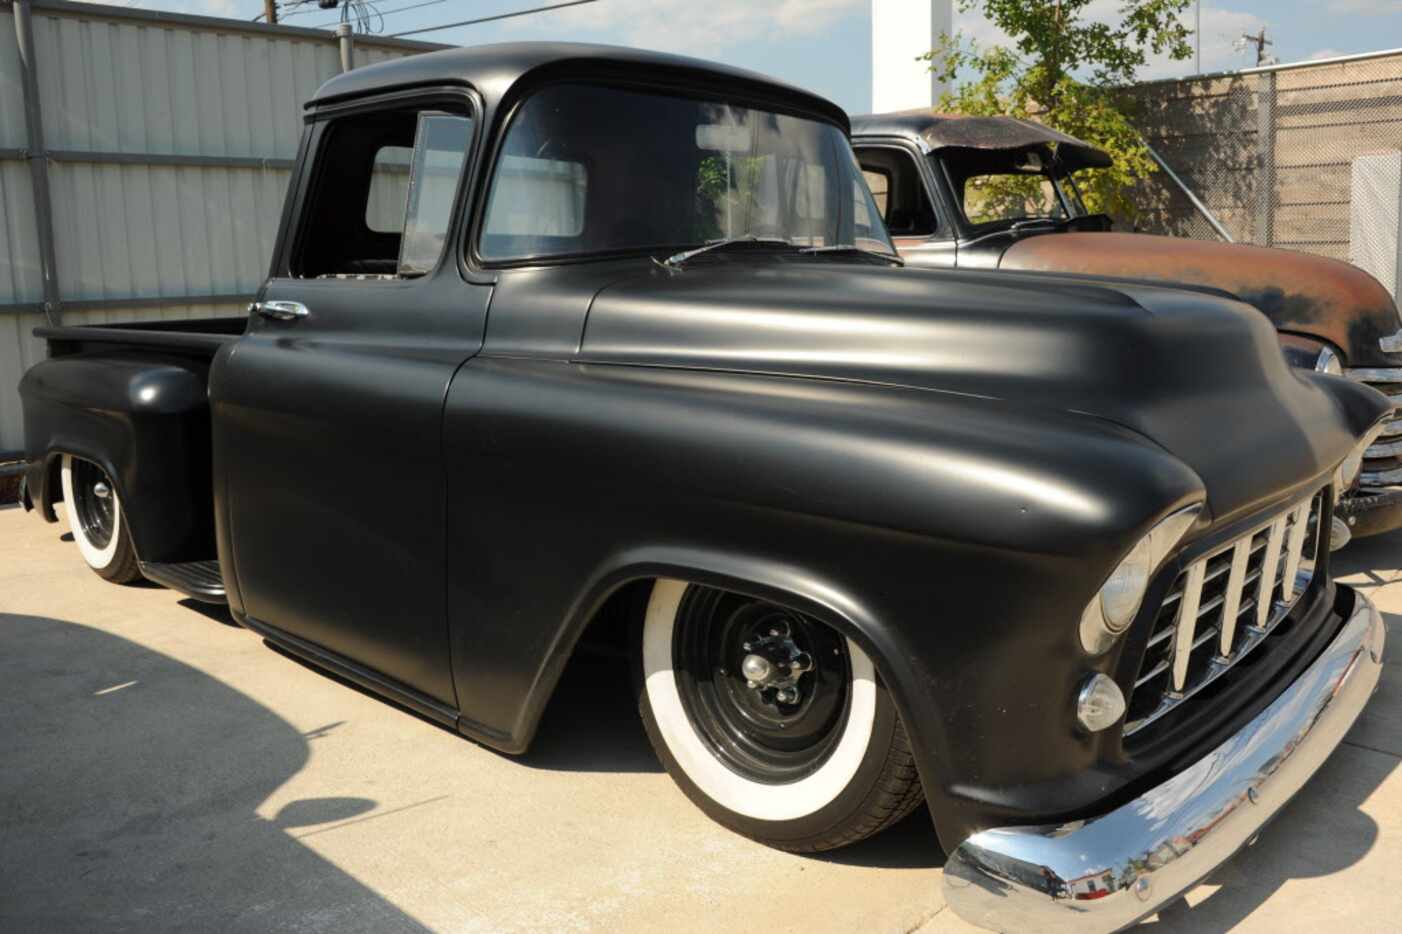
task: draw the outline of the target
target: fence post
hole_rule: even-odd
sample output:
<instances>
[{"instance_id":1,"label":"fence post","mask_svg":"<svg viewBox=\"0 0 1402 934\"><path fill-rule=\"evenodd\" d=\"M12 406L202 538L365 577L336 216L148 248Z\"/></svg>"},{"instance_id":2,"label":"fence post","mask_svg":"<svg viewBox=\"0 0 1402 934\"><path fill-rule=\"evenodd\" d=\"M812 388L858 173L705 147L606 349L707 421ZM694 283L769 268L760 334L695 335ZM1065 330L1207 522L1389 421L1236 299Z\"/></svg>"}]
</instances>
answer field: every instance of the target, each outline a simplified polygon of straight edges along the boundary
<instances>
[{"instance_id":1,"label":"fence post","mask_svg":"<svg viewBox=\"0 0 1402 934\"><path fill-rule=\"evenodd\" d=\"M1394 299L1397 303L1402 304L1402 152L1398 152L1398 210L1395 234L1396 238L1396 255L1395 274L1393 282L1393 291Z\"/></svg>"},{"instance_id":2,"label":"fence post","mask_svg":"<svg viewBox=\"0 0 1402 934\"><path fill-rule=\"evenodd\" d=\"M58 281L48 169L48 155L44 139L36 60L34 50L30 0L15 0L12 6L21 71L27 135L26 159L30 167L32 194L40 257L43 310L51 327L61 323L61 299Z\"/></svg>"},{"instance_id":3,"label":"fence post","mask_svg":"<svg viewBox=\"0 0 1402 934\"><path fill-rule=\"evenodd\" d=\"M354 45L352 24L345 22L338 24L336 32L339 42L340 59L342 73L354 69Z\"/></svg>"},{"instance_id":4,"label":"fence post","mask_svg":"<svg viewBox=\"0 0 1402 934\"><path fill-rule=\"evenodd\" d=\"M1258 169L1257 178L1255 240L1257 244L1269 247L1273 242L1273 223L1275 192L1275 146L1277 82L1277 75L1274 70L1260 76L1257 94L1258 127L1257 154Z\"/></svg>"}]
</instances>

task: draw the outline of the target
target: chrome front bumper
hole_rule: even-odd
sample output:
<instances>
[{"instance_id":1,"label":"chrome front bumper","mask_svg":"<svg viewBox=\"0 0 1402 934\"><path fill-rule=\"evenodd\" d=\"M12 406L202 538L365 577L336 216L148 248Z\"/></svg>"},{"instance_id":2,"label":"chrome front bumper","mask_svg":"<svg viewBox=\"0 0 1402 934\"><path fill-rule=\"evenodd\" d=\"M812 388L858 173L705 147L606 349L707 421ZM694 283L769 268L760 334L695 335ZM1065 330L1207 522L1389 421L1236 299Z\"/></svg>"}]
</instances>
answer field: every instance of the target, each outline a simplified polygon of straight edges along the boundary
<instances>
[{"instance_id":1,"label":"chrome front bumper","mask_svg":"<svg viewBox=\"0 0 1402 934\"><path fill-rule=\"evenodd\" d=\"M991 930L1041 932L1109 932L1128 926L1190 888L1252 840L1264 824L1303 786L1340 742L1376 688L1381 672L1384 632L1381 616L1366 597L1356 593L1353 612L1329 647L1287 690L1244 728L1185 771L1106 815L1057 826L998 828L977 833L955 849L944 870L945 901L965 920Z\"/></svg>"}]
</instances>

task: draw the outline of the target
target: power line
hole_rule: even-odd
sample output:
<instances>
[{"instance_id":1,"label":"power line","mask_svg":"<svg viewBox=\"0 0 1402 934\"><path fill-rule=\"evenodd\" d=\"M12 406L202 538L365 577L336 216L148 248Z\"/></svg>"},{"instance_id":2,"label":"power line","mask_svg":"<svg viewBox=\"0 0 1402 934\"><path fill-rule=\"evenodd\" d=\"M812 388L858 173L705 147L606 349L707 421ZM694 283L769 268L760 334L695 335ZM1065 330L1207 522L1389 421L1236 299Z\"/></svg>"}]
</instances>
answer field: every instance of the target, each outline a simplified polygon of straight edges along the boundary
<instances>
[{"instance_id":1,"label":"power line","mask_svg":"<svg viewBox=\"0 0 1402 934\"><path fill-rule=\"evenodd\" d=\"M273 6L273 14L279 22L289 17L298 17L312 12L316 7L306 8L316 0L278 0ZM254 16L255 23L268 15L265 11ZM132 0L133 4L138 0ZM129 2L128 6L133 6Z\"/></svg>"},{"instance_id":2,"label":"power line","mask_svg":"<svg viewBox=\"0 0 1402 934\"><path fill-rule=\"evenodd\" d=\"M396 38L413 35L494 21L596 2L598 0L571 0L565 2L507 13L439 25L390 34L389 38Z\"/></svg>"},{"instance_id":3,"label":"power line","mask_svg":"<svg viewBox=\"0 0 1402 934\"><path fill-rule=\"evenodd\" d=\"M448 0L424 0L424 2L415 3L405 6L383 11L380 14L382 18L397 13L420 8L440 4ZM330 21L314 25L308 28L324 28L336 25L341 21Z\"/></svg>"}]
</instances>

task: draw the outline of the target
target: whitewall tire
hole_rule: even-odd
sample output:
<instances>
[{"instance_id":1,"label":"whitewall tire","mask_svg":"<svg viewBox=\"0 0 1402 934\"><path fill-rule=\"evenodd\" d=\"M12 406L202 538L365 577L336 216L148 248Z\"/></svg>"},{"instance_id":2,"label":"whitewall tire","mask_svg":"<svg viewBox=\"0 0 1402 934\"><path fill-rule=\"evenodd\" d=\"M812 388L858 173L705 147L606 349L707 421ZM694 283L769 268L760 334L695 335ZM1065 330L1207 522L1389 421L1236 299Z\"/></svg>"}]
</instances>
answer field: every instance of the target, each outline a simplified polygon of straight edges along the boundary
<instances>
[{"instance_id":1,"label":"whitewall tire","mask_svg":"<svg viewBox=\"0 0 1402 934\"><path fill-rule=\"evenodd\" d=\"M88 566L105 579L119 583L125 583L142 577L124 518L121 503L115 487L100 467L90 462L63 454L61 462L61 481L66 517L75 542Z\"/></svg>"},{"instance_id":2,"label":"whitewall tire","mask_svg":"<svg viewBox=\"0 0 1402 934\"><path fill-rule=\"evenodd\" d=\"M815 619L760 600L665 578L654 583L641 620L637 657L640 710L654 750L683 791L716 820L736 831L767 844L794 851L828 850L870 836L911 812L923 798L905 731L868 655L860 646Z\"/></svg>"}]
</instances>

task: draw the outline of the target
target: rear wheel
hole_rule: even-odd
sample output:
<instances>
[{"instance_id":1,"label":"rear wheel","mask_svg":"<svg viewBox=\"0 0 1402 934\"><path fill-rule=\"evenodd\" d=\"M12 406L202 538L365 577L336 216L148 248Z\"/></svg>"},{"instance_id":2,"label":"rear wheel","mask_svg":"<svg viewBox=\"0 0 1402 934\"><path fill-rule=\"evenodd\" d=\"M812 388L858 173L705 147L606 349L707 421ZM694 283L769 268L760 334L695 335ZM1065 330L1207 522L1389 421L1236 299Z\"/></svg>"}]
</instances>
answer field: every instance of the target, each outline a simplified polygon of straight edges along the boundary
<instances>
[{"instance_id":1,"label":"rear wheel","mask_svg":"<svg viewBox=\"0 0 1402 934\"><path fill-rule=\"evenodd\" d=\"M116 490L103 470L91 462L64 454L61 464L61 475L66 514L71 531L84 559L93 570L105 579L117 583L128 583L142 577L123 517L121 504Z\"/></svg>"},{"instance_id":2,"label":"rear wheel","mask_svg":"<svg viewBox=\"0 0 1402 934\"><path fill-rule=\"evenodd\" d=\"M643 618L638 665L640 709L652 746L675 781L691 799L716 821L759 842L798 853L828 850L859 841L902 819L921 802L923 795L905 730L865 651L816 619L758 599L675 580L656 581Z\"/></svg>"}]
</instances>

